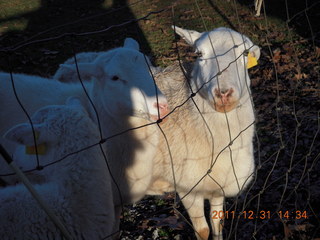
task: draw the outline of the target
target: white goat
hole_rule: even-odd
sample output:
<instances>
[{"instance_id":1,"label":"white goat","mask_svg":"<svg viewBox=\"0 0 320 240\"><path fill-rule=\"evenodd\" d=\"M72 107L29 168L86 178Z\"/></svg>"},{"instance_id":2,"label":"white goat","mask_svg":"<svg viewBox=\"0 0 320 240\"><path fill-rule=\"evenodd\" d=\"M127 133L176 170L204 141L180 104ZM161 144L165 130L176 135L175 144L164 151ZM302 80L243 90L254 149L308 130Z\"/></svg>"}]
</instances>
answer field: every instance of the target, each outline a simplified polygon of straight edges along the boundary
<instances>
[{"instance_id":1,"label":"white goat","mask_svg":"<svg viewBox=\"0 0 320 240\"><path fill-rule=\"evenodd\" d=\"M179 194L183 204L187 210L194 227L198 239L208 239L209 229L204 212L204 199L209 199L212 213L223 213L224 198L235 196L245 188L253 177L254 168L253 147L254 123L254 111L249 87L250 83L247 68L248 63L252 64L260 55L259 47L255 46L246 36L227 28L219 28L209 32L200 33L175 27L175 31L196 49L200 56L194 64L190 84L195 95L181 107L176 109L161 126L166 138L161 138L156 156L154 161L153 182L149 189L148 194L156 194L176 190ZM182 104L191 94L190 88L178 65L176 68L172 67L156 75L157 82L163 93L167 96L170 108ZM219 217L211 221L214 240L222 239L222 229Z\"/></svg>"},{"instance_id":2,"label":"white goat","mask_svg":"<svg viewBox=\"0 0 320 240\"><path fill-rule=\"evenodd\" d=\"M144 124L149 121L143 121L143 118L149 120L158 120L158 114L161 118L168 112L166 99L157 88L150 74L148 66L142 53L138 51L139 45L134 39L127 39L123 47L114 49L99 55L93 62L79 63L78 65L81 76L90 76L91 81L86 81L84 85L95 106L100 119L103 137L107 137L114 134L127 130L130 126L136 126L142 122ZM29 114L31 114L41 107L52 104L63 104L69 96L74 96L80 98L83 105L88 111L92 120L97 118L80 83L63 83L56 80L48 79L20 74L16 74L0 73L0 103L1 107L0 118L0 135L15 124L28 120L17 101L13 91L12 82L14 82L15 88L21 102ZM17 146L1 138L0 142L6 149L11 154ZM0 161L0 175L10 172L4 161ZM127 116L136 116L138 120L133 120L137 125L133 125L128 122ZM75 64L66 64L62 66L75 72L76 67ZM123 98L120 104L111 104L115 98ZM131 145L130 141L123 139L124 145ZM5 180L12 183L15 181L7 177ZM33 166L36 166L36 159L34 156ZM123 166L131 166L132 162L129 162ZM132 144L131 150L137 144ZM108 126L104 126L107 121ZM111 132L107 130L111 128ZM113 114L115 111L117 115Z\"/></svg>"},{"instance_id":3,"label":"white goat","mask_svg":"<svg viewBox=\"0 0 320 240\"><path fill-rule=\"evenodd\" d=\"M35 112L32 117L33 127L38 136L37 144L46 144L46 153L40 157L46 165L64 157L68 154L72 155L46 168L37 174L44 174L49 177L45 183L33 186L50 207L68 231L73 239L103 239L112 234L115 222L113 198L110 177L103 154L98 146L88 147L99 142L100 138L98 126L90 119L88 114L77 99L71 98L67 100L67 105L53 105L42 108ZM0 235L2 240L17 239L35 240L50 239L62 239L61 233L35 201L25 187L19 184L0 189ZM7 139L21 144L34 145L33 132L30 123L22 123L11 128L5 135ZM71 154L84 148L88 149L75 154ZM120 102L115 99L114 104Z\"/></svg>"},{"instance_id":4,"label":"white goat","mask_svg":"<svg viewBox=\"0 0 320 240\"><path fill-rule=\"evenodd\" d=\"M117 218L120 214L121 204L134 202L140 200L145 194L152 178L153 162L149 160L154 157L158 140L158 129L156 125L151 125L131 131L126 130L150 123L150 119L154 121L158 119L158 111L161 118L168 112L168 106L165 98L158 89L150 75L145 58L141 53L131 47L139 45L127 40L124 48L115 49L101 54L92 62L79 62L80 74L84 76L94 76L93 82L85 81L85 85L94 103L100 119L103 137L108 139L103 147L107 152L108 163L115 179L116 185L113 181L113 193ZM52 80L15 74L13 75L18 93L28 112L34 112L35 106L56 103L71 95L80 98L83 105L91 111L91 118L96 119L84 94L80 84L70 83L63 83L56 80ZM11 123L5 122L6 126L11 125L13 121L24 118L12 92L10 74L0 74L0 78L4 78L4 86L0 85L1 103L14 103L1 114L1 120L5 120L4 116L12 116ZM111 104L115 98L122 98L121 103ZM75 71L74 65L61 65ZM38 96L31 99L33 106L27 96ZM35 182L39 179L35 171ZM36 166L35 157L32 166ZM28 166L21 163L21 167ZM37 90L44 87L43 91Z\"/></svg>"},{"instance_id":5,"label":"white goat","mask_svg":"<svg viewBox=\"0 0 320 240\"><path fill-rule=\"evenodd\" d=\"M158 129L154 126L148 126L148 129L138 129L133 132L128 132L114 139L109 139L106 144L108 149L107 154L110 160L110 164L112 171L115 175L116 180L121 190L123 203L133 203L140 199L144 196L152 177L151 169L153 164L149 159L154 157L158 140ZM147 124L148 122L138 118L131 117L122 119L112 118L108 119L112 124L112 126L108 132L112 132L116 134L125 130ZM60 67L54 75L53 78L64 82L75 81L79 81L79 78L76 69L67 68L63 67L67 64L75 64L75 58L70 58L65 63L60 65ZM105 54L105 52L84 52L76 54L77 63L80 64L92 63L98 58ZM124 45L139 49L138 43L129 38L127 38ZM155 74L160 71L158 67L153 66L148 58L145 58L147 64L153 74ZM169 112L167 104L159 104L159 108L161 112L162 117ZM81 75L81 79L84 81L89 81L92 77L89 75ZM118 192L114 192L116 197L115 202L120 204L120 200Z\"/></svg>"}]
</instances>

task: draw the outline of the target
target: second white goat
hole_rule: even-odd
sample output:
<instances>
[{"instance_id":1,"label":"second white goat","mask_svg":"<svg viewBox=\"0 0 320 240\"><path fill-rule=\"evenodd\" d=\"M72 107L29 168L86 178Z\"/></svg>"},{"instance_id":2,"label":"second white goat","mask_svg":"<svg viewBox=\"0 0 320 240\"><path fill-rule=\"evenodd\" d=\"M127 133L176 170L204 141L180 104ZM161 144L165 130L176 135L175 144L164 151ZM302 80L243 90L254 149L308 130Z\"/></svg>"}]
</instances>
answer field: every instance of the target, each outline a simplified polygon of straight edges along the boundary
<instances>
[{"instance_id":1,"label":"second white goat","mask_svg":"<svg viewBox=\"0 0 320 240\"><path fill-rule=\"evenodd\" d=\"M250 88L250 80L247 69L255 64L260 55L259 47L255 46L248 37L227 28L219 28L209 32L202 33L175 27L176 32L195 48L200 57L195 61L189 84L185 79L179 67L168 69L156 76L157 83L168 99L170 108L174 108L189 99L185 104L175 110L161 126L166 138L161 138L155 159L153 177L153 184L149 189L148 194L156 194L176 190L189 214L198 239L208 239L210 231L204 215L204 200L209 199L212 213L222 212L225 197L233 197L243 190L253 178L254 169L253 146L254 126L255 120ZM222 239L222 228L219 217L211 217L211 222L214 240Z\"/></svg>"},{"instance_id":2,"label":"second white goat","mask_svg":"<svg viewBox=\"0 0 320 240\"><path fill-rule=\"evenodd\" d=\"M84 86L93 103L98 114L101 125L102 137L106 138L112 135L126 130L131 127L139 125L140 122L135 125L129 123L126 117L130 116L134 116L141 120L143 124L148 123L166 115L168 111L166 98L164 97L155 84L148 67L143 54L138 51L139 45L132 39L127 39L123 47L116 48L99 55L93 62L83 62L78 64L78 69L81 76L90 76L91 81L84 82ZM73 96L77 97L81 100L82 104L90 113L90 117L97 122L97 117L83 88L80 83L64 83L56 80L21 74L0 73L0 103L1 107L0 118L0 134L2 135L8 129L14 125L26 121L27 118L17 101L15 94L16 93L20 101L28 113L31 114L41 107L53 104L63 104L69 96ZM4 145L8 152L12 153L16 147L16 145L1 138L0 143ZM0 176L10 171L4 163L4 161L0 161ZM66 64L62 67L76 71L76 64ZM115 98L122 98L121 103L115 104L111 104ZM11 184L16 180L8 178L3 178ZM36 166L36 159L34 156L33 166ZM126 165L131 166L132 162Z\"/></svg>"}]
</instances>

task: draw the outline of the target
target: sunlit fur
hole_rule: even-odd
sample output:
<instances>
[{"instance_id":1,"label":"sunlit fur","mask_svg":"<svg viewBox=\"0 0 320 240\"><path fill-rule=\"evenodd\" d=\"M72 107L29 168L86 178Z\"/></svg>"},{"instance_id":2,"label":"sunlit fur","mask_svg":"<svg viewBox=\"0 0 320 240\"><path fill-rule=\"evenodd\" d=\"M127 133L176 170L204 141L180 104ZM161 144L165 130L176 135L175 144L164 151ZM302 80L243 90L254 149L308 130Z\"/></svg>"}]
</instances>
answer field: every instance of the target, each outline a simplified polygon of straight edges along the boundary
<instances>
[{"instance_id":1,"label":"sunlit fur","mask_svg":"<svg viewBox=\"0 0 320 240\"><path fill-rule=\"evenodd\" d=\"M253 146L254 124L254 109L250 92L250 81L245 64L246 56L240 56L239 60L235 59L247 48L255 50L257 59L259 53L258 46L254 47L248 38L227 28L220 28L207 33L202 33L176 28L177 33L193 46L197 52L202 54L194 64L192 73L189 75L191 87L196 94L183 105L175 110L161 127L166 137L161 138L155 160L153 179L153 184L149 189L148 194L161 194L168 191L177 190L184 206L187 210L198 239L208 239L209 233L209 228L205 218L204 209L204 200L209 199L212 211L223 211L224 198L235 196L249 184L253 177L254 169ZM156 75L157 82L161 90L167 97L171 109L185 102L191 95L191 90L178 64L175 65ZM231 109L217 110L214 96L219 81L221 87L232 88L234 92L226 92L237 99L237 105ZM212 231L214 240L222 239L222 226L219 219L211 219ZM218 57L219 67L216 60L210 60L214 55L212 45ZM232 48L235 44L239 45L237 49ZM218 77L214 77L218 72L222 72ZM246 40L245 45L241 39ZM225 69L231 63L229 69Z\"/></svg>"}]
</instances>

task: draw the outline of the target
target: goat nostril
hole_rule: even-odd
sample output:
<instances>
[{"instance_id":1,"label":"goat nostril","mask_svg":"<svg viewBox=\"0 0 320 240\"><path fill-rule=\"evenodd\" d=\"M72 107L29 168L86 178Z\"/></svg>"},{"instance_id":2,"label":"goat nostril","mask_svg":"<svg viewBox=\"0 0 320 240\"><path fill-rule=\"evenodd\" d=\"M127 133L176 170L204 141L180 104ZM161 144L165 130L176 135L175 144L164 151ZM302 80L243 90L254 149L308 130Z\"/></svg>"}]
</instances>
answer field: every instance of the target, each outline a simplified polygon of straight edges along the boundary
<instances>
[{"instance_id":1,"label":"goat nostril","mask_svg":"<svg viewBox=\"0 0 320 240\"><path fill-rule=\"evenodd\" d=\"M164 103L154 103L154 107L157 108L159 108L161 110L167 110L168 108L168 104Z\"/></svg>"},{"instance_id":2,"label":"goat nostril","mask_svg":"<svg viewBox=\"0 0 320 240\"><path fill-rule=\"evenodd\" d=\"M166 104L161 104L160 107L162 110L167 111L168 109L168 105Z\"/></svg>"},{"instance_id":3,"label":"goat nostril","mask_svg":"<svg viewBox=\"0 0 320 240\"><path fill-rule=\"evenodd\" d=\"M220 98L225 97L231 97L231 95L232 95L234 91L233 88L228 89L224 89L219 91L220 90L216 88L215 91L215 93L216 97Z\"/></svg>"},{"instance_id":4,"label":"goat nostril","mask_svg":"<svg viewBox=\"0 0 320 240\"><path fill-rule=\"evenodd\" d=\"M231 95L232 95L234 91L233 88L231 88L224 94L228 96L226 97L231 97Z\"/></svg>"},{"instance_id":5,"label":"goat nostril","mask_svg":"<svg viewBox=\"0 0 320 240\"><path fill-rule=\"evenodd\" d=\"M160 119L161 118L168 114L169 112L169 107L167 103L154 103L154 107L158 109L160 115Z\"/></svg>"},{"instance_id":6,"label":"goat nostril","mask_svg":"<svg viewBox=\"0 0 320 240\"><path fill-rule=\"evenodd\" d=\"M223 94L224 94L228 92L230 90L222 90L220 91L222 95Z\"/></svg>"},{"instance_id":7,"label":"goat nostril","mask_svg":"<svg viewBox=\"0 0 320 240\"><path fill-rule=\"evenodd\" d=\"M214 91L216 97L219 98L223 97L222 96L221 90L220 92L216 87Z\"/></svg>"}]
</instances>

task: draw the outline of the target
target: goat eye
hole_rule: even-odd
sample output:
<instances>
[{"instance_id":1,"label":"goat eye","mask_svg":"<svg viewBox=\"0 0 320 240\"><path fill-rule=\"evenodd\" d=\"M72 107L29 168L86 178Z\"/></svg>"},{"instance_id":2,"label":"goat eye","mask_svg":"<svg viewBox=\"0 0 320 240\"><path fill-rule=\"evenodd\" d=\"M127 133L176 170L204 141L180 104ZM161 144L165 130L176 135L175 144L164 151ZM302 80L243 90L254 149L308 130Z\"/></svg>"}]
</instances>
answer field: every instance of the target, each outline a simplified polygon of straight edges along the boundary
<instances>
[{"instance_id":1,"label":"goat eye","mask_svg":"<svg viewBox=\"0 0 320 240\"><path fill-rule=\"evenodd\" d=\"M200 52L196 52L197 56L198 57L202 57L203 56L202 52L198 51Z\"/></svg>"},{"instance_id":2,"label":"goat eye","mask_svg":"<svg viewBox=\"0 0 320 240\"><path fill-rule=\"evenodd\" d=\"M119 77L116 75L115 74L112 78L113 81L115 81L119 80Z\"/></svg>"}]
</instances>

